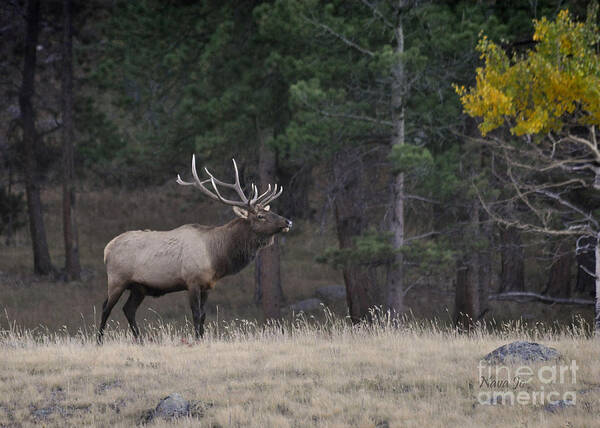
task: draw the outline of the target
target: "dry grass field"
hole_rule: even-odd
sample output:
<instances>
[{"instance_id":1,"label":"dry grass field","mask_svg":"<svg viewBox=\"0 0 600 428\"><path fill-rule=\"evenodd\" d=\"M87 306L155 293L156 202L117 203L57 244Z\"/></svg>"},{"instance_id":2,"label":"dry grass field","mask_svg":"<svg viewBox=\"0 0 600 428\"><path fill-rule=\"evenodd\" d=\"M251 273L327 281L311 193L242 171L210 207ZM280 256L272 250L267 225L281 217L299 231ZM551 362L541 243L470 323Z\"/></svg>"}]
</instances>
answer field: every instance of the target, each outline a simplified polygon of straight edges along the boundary
<instances>
[{"instance_id":1,"label":"dry grass field","mask_svg":"<svg viewBox=\"0 0 600 428\"><path fill-rule=\"evenodd\" d=\"M149 426L166 426L247 427L507 427L598 427L600 412L600 341L589 338L581 327L552 332L540 328L524 331L517 323L489 333L483 328L468 336L431 324L412 322L389 323L385 320L373 327L353 327L328 315L325 322L316 324L302 317L283 328L263 327L247 322L212 324L205 339L194 344L189 329L175 330L165 325L145 332L145 344L135 344L130 336L113 330L102 347L96 345L92 334L83 331L69 336L61 332L38 334L16 328L0 333L0 426L101 426L128 427L143 423L144 414L168 394L178 392L193 403L193 416L175 421L152 420ZM490 388L480 387L478 365L485 354L503 344L517 340L533 340L554 347L563 355L559 365L577 364L576 378L542 384L538 379L517 389L529 394L533 391L575 392L576 406L553 413L544 409L545 401L524 404L478 405L478 395Z\"/></svg>"}]
</instances>

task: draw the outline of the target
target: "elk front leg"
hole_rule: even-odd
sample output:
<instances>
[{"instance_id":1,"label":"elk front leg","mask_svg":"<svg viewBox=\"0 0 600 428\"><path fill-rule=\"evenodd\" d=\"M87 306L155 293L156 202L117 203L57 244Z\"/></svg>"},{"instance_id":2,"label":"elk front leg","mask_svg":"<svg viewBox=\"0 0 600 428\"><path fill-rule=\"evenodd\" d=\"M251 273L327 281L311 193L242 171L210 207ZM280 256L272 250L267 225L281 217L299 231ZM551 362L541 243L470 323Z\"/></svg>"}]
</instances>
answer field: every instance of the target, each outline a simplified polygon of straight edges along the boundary
<instances>
[{"instance_id":1,"label":"elk front leg","mask_svg":"<svg viewBox=\"0 0 600 428\"><path fill-rule=\"evenodd\" d=\"M204 331L204 323L206 316L205 308L205 304L207 299L207 291L197 289L189 290L189 295L190 303L194 325L195 333L196 338L199 339L203 337Z\"/></svg>"}]
</instances>

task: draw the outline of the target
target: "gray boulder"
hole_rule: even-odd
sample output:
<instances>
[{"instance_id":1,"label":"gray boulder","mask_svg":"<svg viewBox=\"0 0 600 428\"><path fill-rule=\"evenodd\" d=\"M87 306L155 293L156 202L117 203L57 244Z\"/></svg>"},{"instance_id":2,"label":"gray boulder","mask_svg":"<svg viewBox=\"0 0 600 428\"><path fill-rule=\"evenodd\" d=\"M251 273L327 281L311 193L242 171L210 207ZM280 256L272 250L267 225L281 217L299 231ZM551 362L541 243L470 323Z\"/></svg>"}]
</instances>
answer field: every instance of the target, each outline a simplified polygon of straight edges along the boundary
<instances>
[{"instance_id":1,"label":"gray boulder","mask_svg":"<svg viewBox=\"0 0 600 428\"><path fill-rule=\"evenodd\" d=\"M299 301L298 301L289 306L288 307L288 311L296 313L301 312L307 312L314 311L322 309L322 303L323 303L320 299L316 298L311 298Z\"/></svg>"},{"instance_id":2,"label":"gray boulder","mask_svg":"<svg viewBox=\"0 0 600 428\"><path fill-rule=\"evenodd\" d=\"M119 380L111 380L98 384L95 389L95 393L99 395L104 393L108 390L115 388L119 388L122 387L122 382Z\"/></svg>"},{"instance_id":3,"label":"gray boulder","mask_svg":"<svg viewBox=\"0 0 600 428\"><path fill-rule=\"evenodd\" d=\"M173 420L181 417L202 418L208 408L212 407L213 403L206 403L198 401L187 401L178 393L173 393L162 399L158 404L155 409L150 409L143 412L139 420L139 424L148 424L156 418L161 418L169 420Z\"/></svg>"},{"instance_id":4,"label":"gray boulder","mask_svg":"<svg viewBox=\"0 0 600 428\"><path fill-rule=\"evenodd\" d=\"M190 412L190 403L186 400L178 393L173 393L168 396L162 399L158 404L154 412L154 417L161 417L167 419L171 419L178 418L184 416L188 416Z\"/></svg>"},{"instance_id":5,"label":"gray boulder","mask_svg":"<svg viewBox=\"0 0 600 428\"><path fill-rule=\"evenodd\" d=\"M316 296L324 301L330 303L334 303L338 301L346 299L346 291L345 286L341 285L329 285L327 286L323 286L316 289Z\"/></svg>"},{"instance_id":6,"label":"gray boulder","mask_svg":"<svg viewBox=\"0 0 600 428\"><path fill-rule=\"evenodd\" d=\"M517 341L506 345L504 345L494 350L485 356L484 359L491 364L497 364L525 362L550 361L560 358L560 354L557 350L534 342Z\"/></svg>"},{"instance_id":7,"label":"gray boulder","mask_svg":"<svg viewBox=\"0 0 600 428\"><path fill-rule=\"evenodd\" d=\"M150 423L154 418L175 419L181 417L190 416L190 403L186 400L178 393L173 393L159 401L156 409L150 409L143 412L139 420L139 424L145 424Z\"/></svg>"}]
</instances>

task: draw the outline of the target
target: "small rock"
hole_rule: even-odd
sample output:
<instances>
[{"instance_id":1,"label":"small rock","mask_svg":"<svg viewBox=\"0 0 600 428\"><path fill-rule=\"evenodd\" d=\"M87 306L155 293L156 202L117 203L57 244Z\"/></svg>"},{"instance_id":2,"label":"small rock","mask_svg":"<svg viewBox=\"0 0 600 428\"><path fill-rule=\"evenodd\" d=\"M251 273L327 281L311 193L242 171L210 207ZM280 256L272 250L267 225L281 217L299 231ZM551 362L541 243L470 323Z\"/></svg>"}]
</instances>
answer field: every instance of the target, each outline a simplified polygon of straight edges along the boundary
<instances>
[{"instance_id":1,"label":"small rock","mask_svg":"<svg viewBox=\"0 0 600 428\"><path fill-rule=\"evenodd\" d=\"M32 409L31 413L35 419L43 419L54 413L55 407L47 407L43 408L37 409Z\"/></svg>"},{"instance_id":2,"label":"small rock","mask_svg":"<svg viewBox=\"0 0 600 428\"><path fill-rule=\"evenodd\" d=\"M316 289L316 296L321 299L329 303L334 303L338 301L346 299L346 291L345 286L341 285L330 285L321 287Z\"/></svg>"},{"instance_id":3,"label":"small rock","mask_svg":"<svg viewBox=\"0 0 600 428\"><path fill-rule=\"evenodd\" d=\"M154 409L150 409L143 411L143 412L139 419L138 424L141 425L147 424L151 422L153 420L154 416Z\"/></svg>"},{"instance_id":4,"label":"small rock","mask_svg":"<svg viewBox=\"0 0 600 428\"><path fill-rule=\"evenodd\" d=\"M190 411L190 403L186 400L178 393L173 393L161 400L154 411L154 417L161 417L171 419L189 415Z\"/></svg>"},{"instance_id":5,"label":"small rock","mask_svg":"<svg viewBox=\"0 0 600 428\"><path fill-rule=\"evenodd\" d=\"M99 395L102 394L108 390L114 388L121 387L123 383L119 380L112 380L110 381L104 382L97 385L95 389L95 393Z\"/></svg>"},{"instance_id":6,"label":"small rock","mask_svg":"<svg viewBox=\"0 0 600 428\"><path fill-rule=\"evenodd\" d=\"M58 414L64 417L70 417L74 414L78 412L89 412L91 406L90 404L86 404L63 406L54 404L47 407L37 409L35 406L30 406L32 416L36 419L44 419L53 414Z\"/></svg>"},{"instance_id":7,"label":"small rock","mask_svg":"<svg viewBox=\"0 0 600 428\"><path fill-rule=\"evenodd\" d=\"M592 386L585 389L579 390L578 393L584 394L600 392L600 385L595 385L597 386Z\"/></svg>"},{"instance_id":8,"label":"small rock","mask_svg":"<svg viewBox=\"0 0 600 428\"><path fill-rule=\"evenodd\" d=\"M497 364L516 362L526 362L547 361L560 358L560 354L557 350L534 342L516 341L498 348L486 355L484 358L488 363Z\"/></svg>"},{"instance_id":9,"label":"small rock","mask_svg":"<svg viewBox=\"0 0 600 428\"><path fill-rule=\"evenodd\" d=\"M473 404L473 407L475 407L479 404L480 405L488 405L492 406L497 405L502 405L503 403L503 399L501 395L497 395L499 396L493 396L486 400L482 401L478 401Z\"/></svg>"},{"instance_id":10,"label":"small rock","mask_svg":"<svg viewBox=\"0 0 600 428\"><path fill-rule=\"evenodd\" d=\"M157 417L167 419L175 419L181 417L186 417L201 418L204 416L206 409L212 407L213 403L205 403L198 401L190 402L186 400L178 393L173 393L161 400L155 409L149 409L143 412L139 419L139 424L147 424Z\"/></svg>"},{"instance_id":11,"label":"small rock","mask_svg":"<svg viewBox=\"0 0 600 428\"><path fill-rule=\"evenodd\" d=\"M563 410L569 407L575 406L575 403L571 400L559 400L548 404L544 406L544 410L551 412L551 413L555 413L561 410Z\"/></svg>"},{"instance_id":12,"label":"small rock","mask_svg":"<svg viewBox=\"0 0 600 428\"><path fill-rule=\"evenodd\" d=\"M121 412L121 409L127 406L127 402L124 399L120 399L113 402L114 403L109 403L108 407L113 410L118 414Z\"/></svg>"},{"instance_id":13,"label":"small rock","mask_svg":"<svg viewBox=\"0 0 600 428\"><path fill-rule=\"evenodd\" d=\"M64 400L66 396L66 394L61 386L56 386L52 388L50 396L50 401L53 403Z\"/></svg>"},{"instance_id":14,"label":"small rock","mask_svg":"<svg viewBox=\"0 0 600 428\"><path fill-rule=\"evenodd\" d=\"M308 312L318 310L322 308L323 303L320 299L316 298L311 298L299 301L298 301L288 307L289 311L298 313L299 312Z\"/></svg>"}]
</instances>

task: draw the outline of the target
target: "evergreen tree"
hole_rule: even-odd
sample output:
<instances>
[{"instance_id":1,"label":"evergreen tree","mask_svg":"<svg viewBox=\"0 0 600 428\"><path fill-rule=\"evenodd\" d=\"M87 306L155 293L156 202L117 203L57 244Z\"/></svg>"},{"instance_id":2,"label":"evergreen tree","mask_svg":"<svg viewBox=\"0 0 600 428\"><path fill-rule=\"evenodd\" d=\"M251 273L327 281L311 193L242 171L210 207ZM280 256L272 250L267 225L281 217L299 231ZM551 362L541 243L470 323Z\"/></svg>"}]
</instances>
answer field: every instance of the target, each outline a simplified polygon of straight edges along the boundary
<instances>
[{"instance_id":1,"label":"evergreen tree","mask_svg":"<svg viewBox=\"0 0 600 428\"><path fill-rule=\"evenodd\" d=\"M23 132L23 150L25 170L25 182L30 231L33 250L34 270L36 274L46 275L54 271L51 261L47 241L40 194L39 165L39 148L40 138L36 129L35 114L33 99L35 92L36 55L40 26L40 0L29 0L27 4L26 23L25 55L23 66L23 78L19 96L19 102L21 113L21 124Z\"/></svg>"},{"instance_id":2,"label":"evergreen tree","mask_svg":"<svg viewBox=\"0 0 600 428\"><path fill-rule=\"evenodd\" d=\"M63 150L63 230L65 246L65 274L68 280L80 280L81 272L79 257L79 242L78 238L75 203L74 166L74 128L73 117L74 113L73 100L73 60L72 55L73 33L72 23L73 19L72 0L63 0L63 39L62 60L63 64L62 75L62 111L63 115L62 126Z\"/></svg>"}]
</instances>

